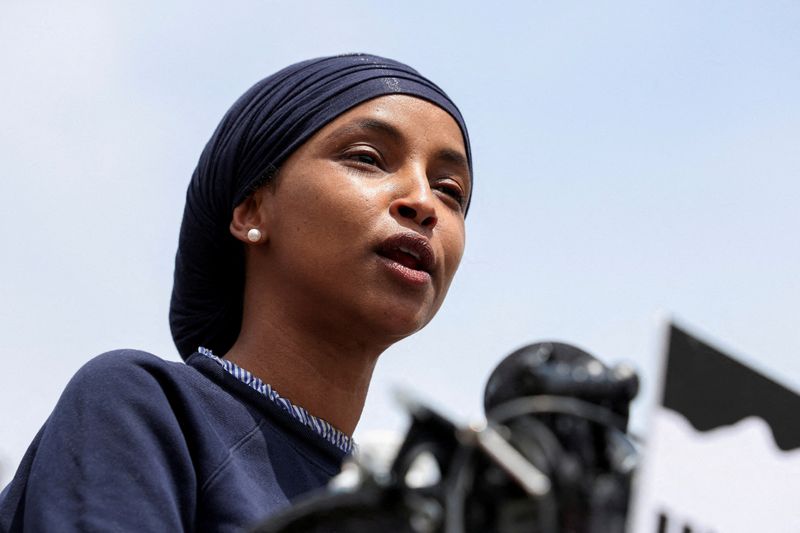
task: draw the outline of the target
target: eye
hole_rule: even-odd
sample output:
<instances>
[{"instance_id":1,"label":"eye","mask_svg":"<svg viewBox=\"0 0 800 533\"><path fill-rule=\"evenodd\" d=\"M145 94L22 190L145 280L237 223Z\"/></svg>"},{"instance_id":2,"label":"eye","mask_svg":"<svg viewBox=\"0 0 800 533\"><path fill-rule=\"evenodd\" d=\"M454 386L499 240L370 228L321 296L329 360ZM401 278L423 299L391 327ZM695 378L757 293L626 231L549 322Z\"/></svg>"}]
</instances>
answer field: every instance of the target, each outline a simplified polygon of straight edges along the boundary
<instances>
[{"instance_id":1,"label":"eye","mask_svg":"<svg viewBox=\"0 0 800 533\"><path fill-rule=\"evenodd\" d=\"M359 146L352 146L341 154L341 159L347 164L359 170L374 170L383 168L383 161L380 153L371 146L357 145Z\"/></svg>"},{"instance_id":2,"label":"eye","mask_svg":"<svg viewBox=\"0 0 800 533\"><path fill-rule=\"evenodd\" d=\"M461 187L456 182L448 181L443 181L434 184L432 188L436 191L438 191L456 203L460 208L464 209L465 195Z\"/></svg>"},{"instance_id":3,"label":"eye","mask_svg":"<svg viewBox=\"0 0 800 533\"><path fill-rule=\"evenodd\" d=\"M353 160L369 165L378 166L378 161L371 155L361 153L363 154L355 154L352 158Z\"/></svg>"}]
</instances>

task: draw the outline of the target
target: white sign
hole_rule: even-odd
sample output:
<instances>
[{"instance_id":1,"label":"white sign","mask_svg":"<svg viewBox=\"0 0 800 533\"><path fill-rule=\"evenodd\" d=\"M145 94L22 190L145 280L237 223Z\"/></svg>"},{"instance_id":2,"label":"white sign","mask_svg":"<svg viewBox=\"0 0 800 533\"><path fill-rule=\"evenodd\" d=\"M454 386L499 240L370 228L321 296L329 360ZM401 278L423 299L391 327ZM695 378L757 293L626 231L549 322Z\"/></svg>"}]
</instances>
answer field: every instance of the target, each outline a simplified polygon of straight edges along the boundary
<instances>
[{"instance_id":1,"label":"white sign","mask_svg":"<svg viewBox=\"0 0 800 533\"><path fill-rule=\"evenodd\" d=\"M629 529L630 533L800 533L800 396L674 327L671 331L661 405L654 412L644 454L644 461L634 487L634 498Z\"/></svg>"}]
</instances>

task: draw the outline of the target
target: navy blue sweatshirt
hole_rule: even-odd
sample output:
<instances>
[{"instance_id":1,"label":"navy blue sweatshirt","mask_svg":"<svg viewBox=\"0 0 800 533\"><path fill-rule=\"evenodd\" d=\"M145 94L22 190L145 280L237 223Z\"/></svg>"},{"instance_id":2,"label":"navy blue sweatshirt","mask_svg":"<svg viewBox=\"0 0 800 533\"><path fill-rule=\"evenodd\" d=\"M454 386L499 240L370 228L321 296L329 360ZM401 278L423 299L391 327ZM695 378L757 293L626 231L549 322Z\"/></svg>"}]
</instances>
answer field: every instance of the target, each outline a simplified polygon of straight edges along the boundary
<instances>
[{"instance_id":1,"label":"navy blue sweatshirt","mask_svg":"<svg viewBox=\"0 0 800 533\"><path fill-rule=\"evenodd\" d=\"M210 358L195 353L185 364L168 362L145 352L122 350L103 354L84 365L67 386L56 407L26 453L12 482L0 496L0 531L220 531L240 531L284 507L295 497L324 485L339 470L344 453L233 376Z\"/></svg>"}]
</instances>

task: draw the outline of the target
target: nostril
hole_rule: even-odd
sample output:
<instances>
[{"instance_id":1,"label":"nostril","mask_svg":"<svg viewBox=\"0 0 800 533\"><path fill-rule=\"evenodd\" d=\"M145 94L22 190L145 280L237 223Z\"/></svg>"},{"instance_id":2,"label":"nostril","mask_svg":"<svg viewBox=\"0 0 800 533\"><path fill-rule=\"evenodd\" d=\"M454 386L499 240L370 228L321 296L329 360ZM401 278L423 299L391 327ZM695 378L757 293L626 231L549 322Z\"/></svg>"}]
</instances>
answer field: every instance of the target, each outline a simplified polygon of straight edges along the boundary
<instances>
[{"instance_id":1,"label":"nostril","mask_svg":"<svg viewBox=\"0 0 800 533\"><path fill-rule=\"evenodd\" d=\"M427 208L423 206L419 209L412 207L406 203L397 202L392 207L392 211L394 215L407 220L412 221L427 229L431 229L437 224L437 218L434 212L429 212Z\"/></svg>"},{"instance_id":2,"label":"nostril","mask_svg":"<svg viewBox=\"0 0 800 533\"><path fill-rule=\"evenodd\" d=\"M417 215L416 210L408 206L401 206L397 209L399 213L402 217L412 219L416 219Z\"/></svg>"}]
</instances>

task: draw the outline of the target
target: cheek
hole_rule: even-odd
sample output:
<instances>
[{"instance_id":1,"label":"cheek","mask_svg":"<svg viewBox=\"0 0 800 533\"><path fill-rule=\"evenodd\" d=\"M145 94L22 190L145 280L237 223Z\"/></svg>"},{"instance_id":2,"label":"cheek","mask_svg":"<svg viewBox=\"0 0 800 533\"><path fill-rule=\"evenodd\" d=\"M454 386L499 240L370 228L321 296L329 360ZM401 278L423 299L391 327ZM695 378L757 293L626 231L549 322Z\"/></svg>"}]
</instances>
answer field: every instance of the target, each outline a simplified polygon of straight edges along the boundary
<instances>
[{"instance_id":1,"label":"cheek","mask_svg":"<svg viewBox=\"0 0 800 533\"><path fill-rule=\"evenodd\" d=\"M460 263L465 247L465 235L463 222L457 222L451 226L442 230L442 240L446 263L446 270L448 278L448 284L451 281Z\"/></svg>"},{"instance_id":2,"label":"cheek","mask_svg":"<svg viewBox=\"0 0 800 533\"><path fill-rule=\"evenodd\" d=\"M345 236L354 243L366 241L372 242L380 231L389 221L388 215L389 211L386 192L380 181L366 177L351 174L347 174L338 178L334 187L328 193L325 198L325 206L330 212L330 230L328 238L341 241Z\"/></svg>"},{"instance_id":3,"label":"cheek","mask_svg":"<svg viewBox=\"0 0 800 533\"><path fill-rule=\"evenodd\" d=\"M295 201L307 201L312 200L317 204L339 213L357 213L364 210L368 210L380 201L380 181L373 177L366 176L345 168L335 162L325 162L317 165L303 176L304 185L296 192L301 194Z\"/></svg>"},{"instance_id":4,"label":"cheek","mask_svg":"<svg viewBox=\"0 0 800 533\"><path fill-rule=\"evenodd\" d=\"M366 178L354 176L335 167L330 168L322 164L315 173L307 173L302 177L303 185L293 189L287 203L288 211L287 215L292 221L291 231L297 237L314 242L313 246L318 247L320 254L329 253L349 244L355 244L369 238L372 230L379 220L383 197L379 187Z\"/></svg>"}]
</instances>

